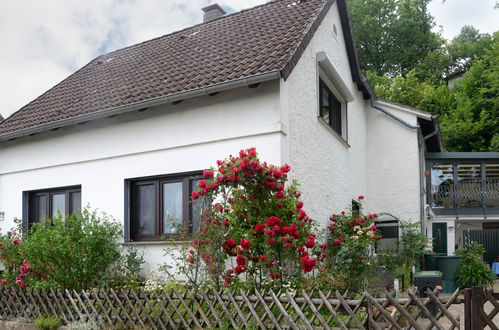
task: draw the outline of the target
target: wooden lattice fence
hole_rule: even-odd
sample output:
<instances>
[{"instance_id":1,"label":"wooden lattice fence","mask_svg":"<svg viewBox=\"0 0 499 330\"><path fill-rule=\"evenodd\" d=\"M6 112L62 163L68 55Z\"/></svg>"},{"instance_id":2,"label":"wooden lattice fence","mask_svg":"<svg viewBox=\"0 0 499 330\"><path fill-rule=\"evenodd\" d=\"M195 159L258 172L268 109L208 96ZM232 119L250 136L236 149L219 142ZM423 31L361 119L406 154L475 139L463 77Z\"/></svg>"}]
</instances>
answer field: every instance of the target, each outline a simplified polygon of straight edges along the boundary
<instances>
[{"instance_id":1,"label":"wooden lattice fence","mask_svg":"<svg viewBox=\"0 0 499 330\"><path fill-rule=\"evenodd\" d=\"M484 329L499 330L499 294L486 290L481 287L472 287L464 290L465 304L465 330L480 330Z\"/></svg>"},{"instance_id":2,"label":"wooden lattice fence","mask_svg":"<svg viewBox=\"0 0 499 330\"><path fill-rule=\"evenodd\" d=\"M390 329L412 328L417 329L460 329L460 315L453 315L449 310L450 306L461 302L458 297L459 291L445 299L437 297L437 292L427 291L428 298L418 298L415 292L409 291L406 297L396 299L387 294L384 298L373 298L367 291L359 299L351 300L338 293L325 293L320 291L295 294L289 292L257 291L250 293L244 292L218 291L179 292L174 290L147 292L143 290L94 290L77 292L70 290L40 290L5 288L0 291L0 319L29 318L34 319L40 316L57 316L66 322L94 320L103 325L121 328L180 329L232 328L319 329L342 328L375 329L386 327Z\"/></svg>"}]
</instances>

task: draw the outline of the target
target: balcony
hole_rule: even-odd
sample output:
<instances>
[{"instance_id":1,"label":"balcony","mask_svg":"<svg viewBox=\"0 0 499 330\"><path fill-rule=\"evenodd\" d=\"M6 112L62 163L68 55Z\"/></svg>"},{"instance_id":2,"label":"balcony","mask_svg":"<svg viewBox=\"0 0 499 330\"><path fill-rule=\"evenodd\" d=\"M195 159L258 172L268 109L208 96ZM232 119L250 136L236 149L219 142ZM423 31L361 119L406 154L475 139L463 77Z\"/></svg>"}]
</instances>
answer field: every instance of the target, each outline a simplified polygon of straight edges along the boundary
<instances>
[{"instance_id":1,"label":"balcony","mask_svg":"<svg viewBox=\"0 0 499 330\"><path fill-rule=\"evenodd\" d=\"M458 153L444 152L442 153L426 153L426 182L427 200L433 212L437 216L468 217L499 217L499 152L481 153Z\"/></svg>"}]
</instances>

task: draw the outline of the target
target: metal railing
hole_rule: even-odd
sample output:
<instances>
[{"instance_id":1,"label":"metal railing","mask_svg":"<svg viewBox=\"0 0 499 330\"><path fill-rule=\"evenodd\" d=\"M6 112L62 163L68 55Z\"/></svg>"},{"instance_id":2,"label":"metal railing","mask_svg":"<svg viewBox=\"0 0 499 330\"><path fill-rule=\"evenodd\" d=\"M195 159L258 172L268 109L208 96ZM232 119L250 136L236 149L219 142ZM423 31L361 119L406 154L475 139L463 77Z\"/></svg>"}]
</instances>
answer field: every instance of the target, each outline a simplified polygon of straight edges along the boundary
<instances>
[{"instance_id":1,"label":"metal railing","mask_svg":"<svg viewBox=\"0 0 499 330\"><path fill-rule=\"evenodd\" d=\"M434 214L438 216L481 216L486 217L499 216L499 152L481 153L452 153L426 153L426 184L427 200Z\"/></svg>"}]
</instances>

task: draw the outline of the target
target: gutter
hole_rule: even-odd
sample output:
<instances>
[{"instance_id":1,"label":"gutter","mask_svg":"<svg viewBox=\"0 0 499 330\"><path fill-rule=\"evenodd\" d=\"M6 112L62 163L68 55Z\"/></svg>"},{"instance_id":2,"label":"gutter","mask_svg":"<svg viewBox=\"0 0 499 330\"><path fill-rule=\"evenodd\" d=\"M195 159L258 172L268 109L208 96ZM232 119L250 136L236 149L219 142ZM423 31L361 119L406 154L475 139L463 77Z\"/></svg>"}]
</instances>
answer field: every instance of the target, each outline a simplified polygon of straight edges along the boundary
<instances>
[{"instance_id":1,"label":"gutter","mask_svg":"<svg viewBox=\"0 0 499 330\"><path fill-rule=\"evenodd\" d=\"M411 129L418 129L421 127L418 125L413 125L407 122L406 121L378 105L375 104L375 102L378 98L374 92L369 82L365 76L361 74L361 79L363 86L369 95L370 97L370 101L371 105L373 108L378 110L405 126Z\"/></svg>"},{"instance_id":2,"label":"gutter","mask_svg":"<svg viewBox=\"0 0 499 330\"><path fill-rule=\"evenodd\" d=\"M0 142L5 141L12 140L19 137L36 134L45 131L82 123L89 121L108 117L133 111L168 103L178 102L183 100L200 96L204 96L240 87L245 87L281 78L283 74L278 70L274 70L228 81L207 86L170 94L142 101L105 109L94 112L52 122L0 135Z\"/></svg>"}]
</instances>

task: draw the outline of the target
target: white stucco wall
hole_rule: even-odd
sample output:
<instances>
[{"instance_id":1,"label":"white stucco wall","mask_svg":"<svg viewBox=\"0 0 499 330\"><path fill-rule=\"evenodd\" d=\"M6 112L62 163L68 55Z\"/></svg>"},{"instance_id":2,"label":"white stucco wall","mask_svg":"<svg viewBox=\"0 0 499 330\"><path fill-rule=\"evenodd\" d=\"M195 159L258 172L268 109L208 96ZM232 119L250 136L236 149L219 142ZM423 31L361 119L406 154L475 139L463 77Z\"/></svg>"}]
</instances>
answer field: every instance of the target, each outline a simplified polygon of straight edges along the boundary
<instances>
[{"instance_id":1,"label":"white stucco wall","mask_svg":"<svg viewBox=\"0 0 499 330\"><path fill-rule=\"evenodd\" d=\"M238 152L242 148L256 147L262 160L277 164L281 163L281 132L279 105L278 82L264 83L255 89L243 88L221 93L215 96L186 100L180 104L159 106L143 112L135 112L101 120L0 144L0 211L5 212L5 221L0 222L0 229L4 232L13 226L13 217L22 217L22 192L32 190L74 185L82 185L82 205L88 204L109 214L122 224L124 217L124 180L131 178L201 170L215 164L216 160ZM153 269L167 258L162 257L165 244L146 246L146 259Z\"/></svg>"},{"instance_id":2,"label":"white stucco wall","mask_svg":"<svg viewBox=\"0 0 499 330\"><path fill-rule=\"evenodd\" d=\"M377 212L388 212L402 220L414 222L421 220L420 203L420 169L417 130L408 128L374 108L370 108L367 112L368 123L367 128L367 162L369 207ZM417 116L385 103L382 107L412 125L417 125Z\"/></svg>"},{"instance_id":3,"label":"white stucco wall","mask_svg":"<svg viewBox=\"0 0 499 330\"><path fill-rule=\"evenodd\" d=\"M351 205L351 200L356 198L359 194L366 194L367 190L366 153L366 115L364 110L365 104L352 79L337 7L335 3L320 26L288 79L281 83L281 94L285 96L282 106L288 112L289 132L288 138L289 152L289 162L292 167L292 175L300 180L304 208L312 218L324 224L333 212L338 212ZM332 61L335 68L340 74L351 91L356 96L353 102L348 103L348 147L318 116L318 80L316 60L316 54L321 51L325 52ZM332 25L335 25L339 34L334 34Z\"/></svg>"},{"instance_id":4,"label":"white stucco wall","mask_svg":"<svg viewBox=\"0 0 499 330\"><path fill-rule=\"evenodd\" d=\"M366 196L365 207L368 212L388 212L402 219L415 221L420 219L419 164L417 130L411 130L371 107L369 102L364 100L352 78L338 11L335 3L327 15L288 79L281 82L281 96L283 112L286 116L283 122L289 124L289 135L283 137L288 141L282 145L289 148L289 162L292 166L292 175L300 180L303 200L310 215L322 223L326 223L330 213L338 212L351 205L351 201L361 194ZM347 106L348 146L318 117L318 90L317 53L322 51L326 53L343 81L355 97ZM417 125L417 112L404 111L388 105L385 108L409 123ZM334 34L332 26L336 26L338 34Z\"/></svg>"}]
</instances>

